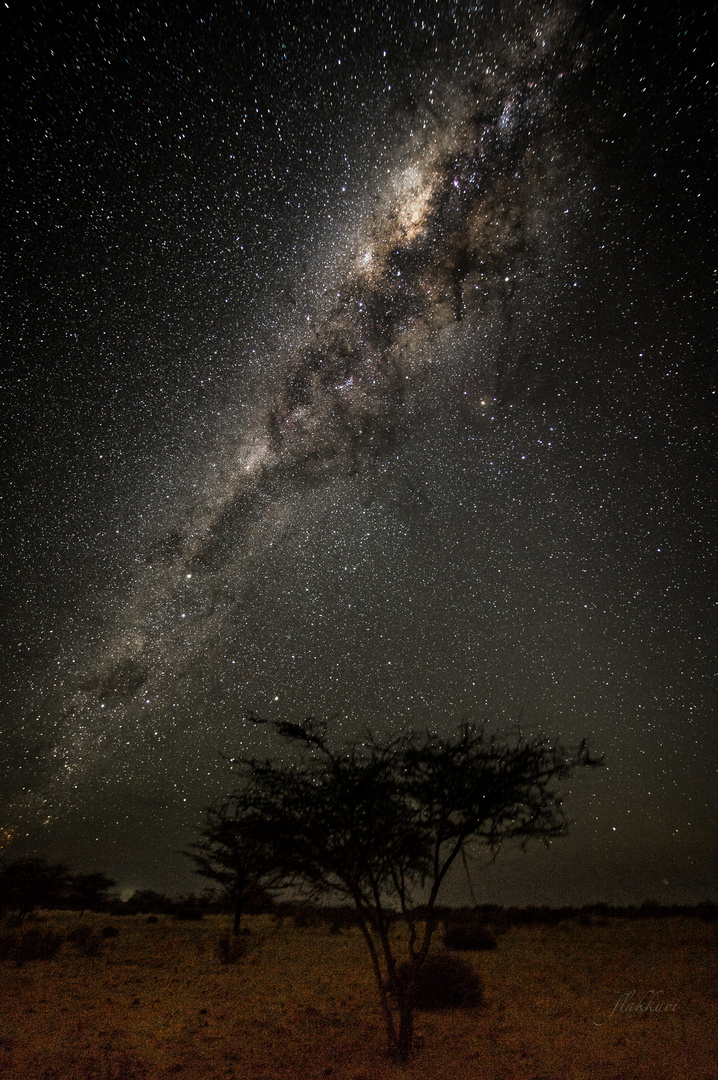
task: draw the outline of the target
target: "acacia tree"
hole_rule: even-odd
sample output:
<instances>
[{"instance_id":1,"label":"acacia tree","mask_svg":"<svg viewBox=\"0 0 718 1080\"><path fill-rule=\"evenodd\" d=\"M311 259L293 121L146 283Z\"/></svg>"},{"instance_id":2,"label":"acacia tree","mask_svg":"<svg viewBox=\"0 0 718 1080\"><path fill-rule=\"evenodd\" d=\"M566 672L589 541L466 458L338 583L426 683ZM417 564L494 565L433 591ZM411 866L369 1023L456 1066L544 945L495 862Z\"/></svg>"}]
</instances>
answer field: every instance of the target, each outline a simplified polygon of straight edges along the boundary
<instances>
[{"instance_id":1,"label":"acacia tree","mask_svg":"<svg viewBox=\"0 0 718 1080\"><path fill-rule=\"evenodd\" d=\"M50 906L58 903L66 897L69 884L69 869L64 863L49 864L44 858L32 856L18 858L4 865L0 870L0 913L5 910L16 911L19 924L31 912L40 907Z\"/></svg>"},{"instance_id":2,"label":"acacia tree","mask_svg":"<svg viewBox=\"0 0 718 1080\"><path fill-rule=\"evenodd\" d=\"M195 862L195 872L217 883L232 904L234 914L233 934L238 936L242 915L249 901L265 896L267 889L282 883L285 876L276 858L275 844L244 791L238 791L224 802L207 809L205 823L200 832L200 839L192 844L184 854Z\"/></svg>"},{"instance_id":3,"label":"acacia tree","mask_svg":"<svg viewBox=\"0 0 718 1080\"><path fill-rule=\"evenodd\" d=\"M556 784L579 767L601 764L588 753L585 742L573 751L542 738L505 740L482 726L463 724L453 736L410 733L381 743L371 736L338 749L329 742L325 727L309 718L305 723L273 722L279 736L302 750L300 759L289 763L253 758L232 760L242 779L233 798L239 801L251 830L260 830L267 858L285 877L313 892L354 904L376 980L390 1055L404 1061L413 1053L413 1022L418 976L429 950L438 919L435 909L439 891L453 863L481 843L496 853L503 842L517 837L524 845L533 837L547 842L565 834L568 825ZM390 922L399 915L407 932L400 937L390 932ZM272 723L251 715L255 723Z\"/></svg>"},{"instance_id":4,"label":"acacia tree","mask_svg":"<svg viewBox=\"0 0 718 1080\"><path fill-rule=\"evenodd\" d=\"M107 892L117 884L102 871L97 871L87 874L76 874L71 876L69 880L71 891L70 901L79 906L81 918L87 908L97 911L107 900Z\"/></svg>"}]
</instances>

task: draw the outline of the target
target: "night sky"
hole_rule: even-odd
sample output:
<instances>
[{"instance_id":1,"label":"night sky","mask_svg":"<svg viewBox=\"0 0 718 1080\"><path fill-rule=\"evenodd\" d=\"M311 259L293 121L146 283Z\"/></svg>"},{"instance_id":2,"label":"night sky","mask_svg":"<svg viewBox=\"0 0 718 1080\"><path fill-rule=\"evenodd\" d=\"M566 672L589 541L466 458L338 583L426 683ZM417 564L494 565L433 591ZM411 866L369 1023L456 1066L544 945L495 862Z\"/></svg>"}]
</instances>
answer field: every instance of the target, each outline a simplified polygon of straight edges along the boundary
<instances>
[{"instance_id":1,"label":"night sky","mask_svg":"<svg viewBox=\"0 0 718 1080\"><path fill-rule=\"evenodd\" d=\"M33 852L111 874L123 890L201 888L180 852L195 836L202 809L233 786L223 755L268 751L267 734L242 720L250 709L271 718L323 717L339 739L416 727L448 731L465 718L548 733L606 755L607 767L565 785L572 835L547 849L505 850L491 868L476 860L472 895L493 903L692 902L716 898L716 520L714 160L718 106L708 14L691 5L388 3L9 3L2 8L4 174L2 368L4 477L1 827L6 858ZM471 893L459 874L444 898L467 902Z\"/></svg>"}]
</instances>

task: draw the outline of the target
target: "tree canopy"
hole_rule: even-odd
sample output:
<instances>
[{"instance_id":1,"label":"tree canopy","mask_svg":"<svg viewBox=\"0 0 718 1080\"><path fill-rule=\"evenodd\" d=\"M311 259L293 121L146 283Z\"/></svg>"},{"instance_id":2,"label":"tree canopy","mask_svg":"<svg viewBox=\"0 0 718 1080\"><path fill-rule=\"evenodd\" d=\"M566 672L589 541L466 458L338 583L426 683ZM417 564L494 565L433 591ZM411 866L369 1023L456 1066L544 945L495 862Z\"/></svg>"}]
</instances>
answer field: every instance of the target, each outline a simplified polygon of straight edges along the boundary
<instances>
[{"instance_id":1,"label":"tree canopy","mask_svg":"<svg viewBox=\"0 0 718 1080\"><path fill-rule=\"evenodd\" d=\"M239 791L219 805L207 808L204 827L200 830L200 839L191 844L185 854L195 863L195 872L217 884L232 905L234 914L233 933L238 935L242 915L249 903L259 901L266 896L267 889L284 882L284 874L277 861L274 841L268 835L265 823L258 817L248 793Z\"/></svg>"},{"instance_id":2,"label":"tree canopy","mask_svg":"<svg viewBox=\"0 0 718 1080\"><path fill-rule=\"evenodd\" d=\"M289 761L240 757L232 762L242 779L226 806L236 805L238 827L261 851L266 873L272 867L276 882L306 890L310 895L354 904L377 982L390 1053L405 1060L412 1053L414 998L418 974L428 954L436 923L435 906L442 884L455 861L482 843L495 853L507 839L550 841L566 834L568 823L557 784L579 767L599 765L583 743L573 751L542 737L527 739L520 732L507 740L483 725L462 724L453 735L410 732L382 742L371 735L338 748L329 739L325 725L310 719L300 724L281 721L272 724L281 740L300 749L300 758ZM405 957L400 955L389 925L398 916L407 928ZM252 714L255 724L270 723Z\"/></svg>"},{"instance_id":3,"label":"tree canopy","mask_svg":"<svg viewBox=\"0 0 718 1080\"><path fill-rule=\"evenodd\" d=\"M68 867L63 863L50 864L43 858L32 856L24 856L7 863L0 870L0 911L15 911L20 922L31 912L37 908L49 906L58 902L66 896L70 882L70 873Z\"/></svg>"}]
</instances>

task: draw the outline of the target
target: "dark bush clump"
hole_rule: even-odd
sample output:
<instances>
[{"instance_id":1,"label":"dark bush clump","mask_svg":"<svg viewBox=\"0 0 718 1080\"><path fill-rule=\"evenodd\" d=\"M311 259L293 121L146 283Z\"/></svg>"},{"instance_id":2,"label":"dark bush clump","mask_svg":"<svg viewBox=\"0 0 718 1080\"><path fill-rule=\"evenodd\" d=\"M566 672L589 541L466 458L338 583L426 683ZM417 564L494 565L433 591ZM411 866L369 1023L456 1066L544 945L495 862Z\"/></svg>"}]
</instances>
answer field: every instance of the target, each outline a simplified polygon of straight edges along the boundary
<instances>
[{"instance_id":1,"label":"dark bush clump","mask_svg":"<svg viewBox=\"0 0 718 1080\"><path fill-rule=\"evenodd\" d=\"M428 957L420 969L415 987L414 1000L416 1009L435 1010L447 1008L477 1006L483 1004L483 984L481 978L466 961L449 953L439 953ZM406 966L400 970L400 976L406 974Z\"/></svg>"},{"instance_id":2,"label":"dark bush clump","mask_svg":"<svg viewBox=\"0 0 718 1080\"><path fill-rule=\"evenodd\" d=\"M477 923L464 922L466 923L451 923L446 925L443 934L443 942L446 948L453 950L468 951L484 951L497 949L497 940L485 925Z\"/></svg>"},{"instance_id":3,"label":"dark bush clump","mask_svg":"<svg viewBox=\"0 0 718 1080\"><path fill-rule=\"evenodd\" d=\"M150 915L146 918L146 922L149 924L157 924L159 921L158 916L154 915Z\"/></svg>"},{"instance_id":4,"label":"dark bush clump","mask_svg":"<svg viewBox=\"0 0 718 1080\"><path fill-rule=\"evenodd\" d=\"M320 927L323 921L322 913L318 910L308 905L296 908L293 920L296 927L302 929L310 928L314 929Z\"/></svg>"},{"instance_id":5,"label":"dark bush clump","mask_svg":"<svg viewBox=\"0 0 718 1080\"><path fill-rule=\"evenodd\" d=\"M357 926L357 920L355 912L351 909L347 907L328 907L321 910L331 934L339 934L343 931Z\"/></svg>"},{"instance_id":6,"label":"dark bush clump","mask_svg":"<svg viewBox=\"0 0 718 1080\"><path fill-rule=\"evenodd\" d=\"M106 939L117 937L119 933L118 929L114 925L108 924L103 926L101 932L102 937Z\"/></svg>"},{"instance_id":7,"label":"dark bush clump","mask_svg":"<svg viewBox=\"0 0 718 1080\"><path fill-rule=\"evenodd\" d=\"M62 935L51 930L43 930L35 926L22 931L11 931L0 935L0 959L12 959L20 966L27 961L49 959L57 955L63 943Z\"/></svg>"},{"instance_id":8,"label":"dark bush clump","mask_svg":"<svg viewBox=\"0 0 718 1080\"><path fill-rule=\"evenodd\" d=\"M79 923L67 932L67 941L81 948L85 945L92 936L94 932L92 926L86 923Z\"/></svg>"},{"instance_id":9,"label":"dark bush clump","mask_svg":"<svg viewBox=\"0 0 718 1080\"><path fill-rule=\"evenodd\" d=\"M88 956L96 956L100 954L102 941L101 937L90 924L81 923L71 929L67 935L67 940L78 947L79 951Z\"/></svg>"}]
</instances>

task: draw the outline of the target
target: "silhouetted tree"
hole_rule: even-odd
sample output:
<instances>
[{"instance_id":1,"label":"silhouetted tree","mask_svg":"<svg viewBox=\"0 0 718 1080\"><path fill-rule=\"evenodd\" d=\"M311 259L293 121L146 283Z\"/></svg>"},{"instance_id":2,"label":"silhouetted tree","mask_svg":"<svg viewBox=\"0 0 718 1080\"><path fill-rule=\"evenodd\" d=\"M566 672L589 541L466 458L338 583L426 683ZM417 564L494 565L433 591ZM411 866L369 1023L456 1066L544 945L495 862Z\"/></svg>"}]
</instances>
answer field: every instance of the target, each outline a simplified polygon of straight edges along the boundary
<instances>
[{"instance_id":1,"label":"silhouetted tree","mask_svg":"<svg viewBox=\"0 0 718 1080\"><path fill-rule=\"evenodd\" d=\"M377 984L389 1052L404 1061L413 1053L413 1019L419 972L426 959L437 923L436 900L450 867L473 845L485 844L495 853L505 840L552 839L566 834L567 821L556 785L578 767L601 764L589 755L585 742L573 752L544 738L526 739L520 734L508 741L482 727L463 724L452 737L411 733L381 743L370 735L341 749L331 746L324 726L310 719L301 724L273 722L278 735L301 749L301 759L287 764L254 758L233 760L243 779L231 801L242 809L235 821L238 838L247 823L249 844L254 845L259 837L268 864L314 893L350 901L355 906ZM406 923L405 956L400 956L400 941L390 934L390 921L398 916ZM222 837L223 818L212 821ZM255 723L271 723L251 715Z\"/></svg>"},{"instance_id":2,"label":"silhouetted tree","mask_svg":"<svg viewBox=\"0 0 718 1080\"><path fill-rule=\"evenodd\" d=\"M173 910L173 902L167 895L149 889L135 891L126 901L126 909L131 912L146 914L162 913L167 914Z\"/></svg>"},{"instance_id":3,"label":"silhouetted tree","mask_svg":"<svg viewBox=\"0 0 718 1080\"><path fill-rule=\"evenodd\" d=\"M267 899L267 888L279 886L286 877L277 863L275 845L265 826L243 792L237 792L223 803L207 809L205 823L200 832L201 839L192 843L184 854L194 862L196 873L218 884L232 906L234 915L233 934L238 935L242 916L249 902Z\"/></svg>"},{"instance_id":4,"label":"silhouetted tree","mask_svg":"<svg viewBox=\"0 0 718 1080\"><path fill-rule=\"evenodd\" d=\"M71 875L69 881L71 893L70 898L71 903L80 907L80 916L82 916L87 908L94 910L100 908L107 899L107 892L115 886L116 882L108 877L104 872L97 871L87 874L79 874Z\"/></svg>"},{"instance_id":5,"label":"silhouetted tree","mask_svg":"<svg viewBox=\"0 0 718 1080\"><path fill-rule=\"evenodd\" d=\"M39 907L49 907L55 905L67 896L69 881L69 871L66 865L61 863L49 864L45 859L37 857L21 857L3 866L0 870L0 911L10 910L17 913L18 922L22 922L27 914Z\"/></svg>"}]
</instances>

